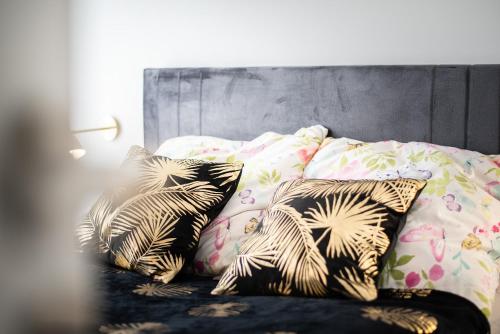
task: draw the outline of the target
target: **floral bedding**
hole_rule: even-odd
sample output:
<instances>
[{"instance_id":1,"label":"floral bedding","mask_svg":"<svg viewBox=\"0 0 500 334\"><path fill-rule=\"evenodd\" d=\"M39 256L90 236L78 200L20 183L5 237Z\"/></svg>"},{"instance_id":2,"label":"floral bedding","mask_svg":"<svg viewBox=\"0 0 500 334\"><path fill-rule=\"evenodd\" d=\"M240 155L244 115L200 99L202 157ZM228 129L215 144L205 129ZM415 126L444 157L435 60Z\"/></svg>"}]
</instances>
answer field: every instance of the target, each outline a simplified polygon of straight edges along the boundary
<instances>
[{"instance_id":1,"label":"floral bedding","mask_svg":"<svg viewBox=\"0 0 500 334\"><path fill-rule=\"evenodd\" d=\"M366 143L346 138L333 139L329 138L323 142L322 147L306 167L304 173L304 178L345 179L387 179L401 177L427 180L427 185L409 213L406 224L399 236L399 241L382 274L379 284L380 288L427 288L448 291L462 296L474 302L486 315L490 316L499 278L500 248L500 156L488 156L475 152L425 143L413 142L405 144L394 141Z\"/></svg>"},{"instance_id":2,"label":"floral bedding","mask_svg":"<svg viewBox=\"0 0 500 334\"><path fill-rule=\"evenodd\" d=\"M280 183L302 177L305 166L316 152L326 136L328 130L320 125L299 129L295 134L285 135L268 132L248 142L233 141L210 137L181 137L168 140L157 150L156 155L164 155L174 158L191 158L219 162L243 162L244 166L238 189L218 217L207 226L202 232L198 251L195 256L194 265L195 272L202 275L218 275L230 264L239 251L240 246L256 229L263 217L263 213L272 196Z\"/></svg>"}]
</instances>

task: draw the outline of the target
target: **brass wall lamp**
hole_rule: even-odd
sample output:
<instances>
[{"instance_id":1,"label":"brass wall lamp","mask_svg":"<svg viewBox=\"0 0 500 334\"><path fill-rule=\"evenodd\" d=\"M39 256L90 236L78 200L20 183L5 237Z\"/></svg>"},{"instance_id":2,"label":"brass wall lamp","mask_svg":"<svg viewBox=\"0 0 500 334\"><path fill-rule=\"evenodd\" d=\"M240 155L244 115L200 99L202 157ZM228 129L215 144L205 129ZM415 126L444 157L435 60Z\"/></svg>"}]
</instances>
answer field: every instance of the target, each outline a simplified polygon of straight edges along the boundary
<instances>
[{"instance_id":1,"label":"brass wall lamp","mask_svg":"<svg viewBox=\"0 0 500 334\"><path fill-rule=\"evenodd\" d=\"M101 123L102 125L98 127L72 130L73 140L71 144L71 148L69 152L73 157L76 160L80 159L86 154L86 150L82 147L76 136L76 135L95 132L102 132L103 138L107 141L112 141L117 138L120 132L120 126L118 121L113 117L109 116L104 119Z\"/></svg>"}]
</instances>

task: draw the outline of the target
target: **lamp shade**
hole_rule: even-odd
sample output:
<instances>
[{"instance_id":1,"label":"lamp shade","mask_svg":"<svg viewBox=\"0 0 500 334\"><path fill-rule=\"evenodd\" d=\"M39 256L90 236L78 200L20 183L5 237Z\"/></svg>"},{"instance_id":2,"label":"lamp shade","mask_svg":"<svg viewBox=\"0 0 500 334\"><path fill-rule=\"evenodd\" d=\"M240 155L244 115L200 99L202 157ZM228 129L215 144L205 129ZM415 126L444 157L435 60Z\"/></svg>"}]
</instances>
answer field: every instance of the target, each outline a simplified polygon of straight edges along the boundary
<instances>
[{"instance_id":1,"label":"lamp shade","mask_svg":"<svg viewBox=\"0 0 500 334\"><path fill-rule=\"evenodd\" d=\"M72 135L71 137L70 135L71 140L69 153L70 153L75 160L77 160L81 158L86 154L86 149L85 151L76 137L77 136Z\"/></svg>"}]
</instances>

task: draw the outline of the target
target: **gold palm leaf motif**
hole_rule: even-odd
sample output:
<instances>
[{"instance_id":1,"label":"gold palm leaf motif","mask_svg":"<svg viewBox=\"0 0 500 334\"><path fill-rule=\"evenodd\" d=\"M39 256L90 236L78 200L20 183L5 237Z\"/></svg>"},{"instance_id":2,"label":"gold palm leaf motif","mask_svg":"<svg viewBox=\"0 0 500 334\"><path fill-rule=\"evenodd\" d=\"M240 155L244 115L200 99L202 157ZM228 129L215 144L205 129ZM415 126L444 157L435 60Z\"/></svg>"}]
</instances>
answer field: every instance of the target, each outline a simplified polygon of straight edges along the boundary
<instances>
[{"instance_id":1,"label":"gold palm leaf motif","mask_svg":"<svg viewBox=\"0 0 500 334\"><path fill-rule=\"evenodd\" d=\"M178 184L177 178L188 180L195 180L197 175L197 170L202 162L194 160L174 160L161 157L154 157L148 160L144 160L140 167L139 177L140 183L139 191L142 192L156 191L162 189L168 180L171 180L174 184Z\"/></svg>"},{"instance_id":2,"label":"gold palm leaf motif","mask_svg":"<svg viewBox=\"0 0 500 334\"><path fill-rule=\"evenodd\" d=\"M212 295L235 295L239 293L238 289L237 291L236 281L238 277L235 273L235 267L234 262L228 267L222 276L217 285L211 292Z\"/></svg>"},{"instance_id":3,"label":"gold palm leaf motif","mask_svg":"<svg viewBox=\"0 0 500 334\"><path fill-rule=\"evenodd\" d=\"M264 267L270 268L274 268L273 260L277 252L273 248L266 235L258 232L246 240L240 248L240 252L223 274L216 288L212 290L211 294L215 295L230 294L237 294L236 286L235 282L238 277L252 276L252 269L260 270Z\"/></svg>"},{"instance_id":4,"label":"gold palm leaf motif","mask_svg":"<svg viewBox=\"0 0 500 334\"><path fill-rule=\"evenodd\" d=\"M287 296L291 294L292 290L291 287L291 283L288 283L284 281L279 282L281 283L273 282L275 283L269 283L268 285L268 289L272 294L281 295Z\"/></svg>"},{"instance_id":5,"label":"gold palm leaf motif","mask_svg":"<svg viewBox=\"0 0 500 334\"><path fill-rule=\"evenodd\" d=\"M126 269L133 269L146 274L152 274L158 270L158 257L165 252L175 239L169 236L172 232L177 222L176 218L170 214L162 214L159 212L151 212L148 216L144 216L136 223L134 228L128 233L118 249L114 251L115 257L115 264Z\"/></svg>"},{"instance_id":6,"label":"gold palm leaf motif","mask_svg":"<svg viewBox=\"0 0 500 334\"><path fill-rule=\"evenodd\" d=\"M159 274L154 276L153 279L160 281L166 284L172 280L181 270L184 264L185 260L182 256L175 256L169 253L165 253L161 255L158 255L156 261L155 259L154 265L161 269L160 270Z\"/></svg>"},{"instance_id":7,"label":"gold palm leaf motif","mask_svg":"<svg viewBox=\"0 0 500 334\"><path fill-rule=\"evenodd\" d=\"M350 297L365 301L371 301L377 299L377 289L374 280L370 277L365 274L363 279L362 279L355 268L344 268L344 271L340 271L339 275L334 275L334 277L340 284L345 290L345 292L340 290L341 293L345 294Z\"/></svg>"},{"instance_id":8,"label":"gold palm leaf motif","mask_svg":"<svg viewBox=\"0 0 500 334\"><path fill-rule=\"evenodd\" d=\"M272 237L272 244L279 255L275 256L274 265L283 273L284 279L288 282L293 282L296 287L306 295L317 296L323 296L326 292L326 284L328 272L326 261L318 248L312 235L312 231L308 223L297 210L287 205L279 204L275 204L271 209L267 217L267 221L262 230L263 234L268 235Z\"/></svg>"},{"instance_id":9,"label":"gold palm leaf motif","mask_svg":"<svg viewBox=\"0 0 500 334\"><path fill-rule=\"evenodd\" d=\"M84 246L95 236L98 238L98 253L107 253L110 248L111 234L109 228L109 224L106 224L106 217L112 212L112 204L107 196L101 196L85 218L82 226L77 231L77 236L78 236L82 246ZM93 226L93 231L91 226Z\"/></svg>"},{"instance_id":10,"label":"gold palm leaf motif","mask_svg":"<svg viewBox=\"0 0 500 334\"><path fill-rule=\"evenodd\" d=\"M302 188L298 187L304 183L304 179L299 179L295 180L282 182L275 192L269 204L268 203L268 208L270 208L277 204L287 204L291 201L298 197L302 197L301 189Z\"/></svg>"},{"instance_id":11,"label":"gold palm leaf motif","mask_svg":"<svg viewBox=\"0 0 500 334\"><path fill-rule=\"evenodd\" d=\"M376 277L379 274L378 269L378 263L377 261L380 253L375 250L371 245L366 245L366 248L360 248L360 255L358 261L358 267L362 270L368 275L372 277Z\"/></svg>"},{"instance_id":12,"label":"gold palm leaf motif","mask_svg":"<svg viewBox=\"0 0 500 334\"><path fill-rule=\"evenodd\" d=\"M195 181L182 186L173 186L156 191L138 195L128 200L107 217L105 226L112 223L112 236L115 237L132 230L141 222L144 217L149 217L154 213L169 212L176 217L186 214L196 214L210 208L215 204L222 200L223 196L215 187L204 181Z\"/></svg>"},{"instance_id":13,"label":"gold palm leaf motif","mask_svg":"<svg viewBox=\"0 0 500 334\"><path fill-rule=\"evenodd\" d=\"M353 259L357 259L364 249L369 249L371 244L377 249L379 254L383 254L389 246L390 242L381 225L382 221L387 215L386 210L377 203L369 203L369 197L363 197L359 194L343 193L332 195L333 199L326 198L323 205L318 201L317 207L304 212L312 218L305 218L311 229L320 229L324 230L316 242L317 245L328 235L328 242L326 252L328 257L332 258L342 256L349 256Z\"/></svg>"},{"instance_id":14,"label":"gold palm leaf motif","mask_svg":"<svg viewBox=\"0 0 500 334\"><path fill-rule=\"evenodd\" d=\"M261 230L256 233L244 243L241 253L226 270L213 294L247 293L256 288L259 292L285 295L298 293L308 296L322 296L338 292L360 300L369 301L376 299L377 291L374 278L379 274L380 257L388 251L395 230L384 230L387 224L393 225L400 223L403 216L393 211L407 210L426 182L412 180L364 181L293 180L282 183L276 191L266 211ZM257 287L240 278L255 276L261 286ZM343 268L339 269L338 262Z\"/></svg>"},{"instance_id":15,"label":"gold palm leaf motif","mask_svg":"<svg viewBox=\"0 0 500 334\"><path fill-rule=\"evenodd\" d=\"M273 261L276 253L266 235L258 232L247 240L240 248L240 252L235 261L233 261L234 265L234 273L239 276L252 276L252 269L262 269L263 267L274 268Z\"/></svg>"},{"instance_id":16,"label":"gold palm leaf motif","mask_svg":"<svg viewBox=\"0 0 500 334\"><path fill-rule=\"evenodd\" d=\"M133 148L117 175L118 186L111 192L107 192L99 199L77 231L77 236L83 246L98 240L99 253L112 253L107 259L122 268L131 269L165 283L169 282L183 267L186 258L197 247L202 228L207 224L228 194L234 190L235 183L241 172L241 165L227 164L220 166L196 160L175 160L151 155L148 151L141 148Z\"/></svg>"},{"instance_id":17,"label":"gold palm leaf motif","mask_svg":"<svg viewBox=\"0 0 500 334\"><path fill-rule=\"evenodd\" d=\"M193 235L194 237L188 246L188 249L193 249L197 247L200 238L201 232L204 226L208 225L209 221L209 217L205 214L197 214L194 218L192 225L191 225L193 229Z\"/></svg>"},{"instance_id":18,"label":"gold palm leaf motif","mask_svg":"<svg viewBox=\"0 0 500 334\"><path fill-rule=\"evenodd\" d=\"M237 303L233 302L227 302L229 303L203 305L198 307L191 308L188 312L189 315L199 317L225 317L236 316L245 311L249 308L248 304Z\"/></svg>"},{"instance_id":19,"label":"gold palm leaf motif","mask_svg":"<svg viewBox=\"0 0 500 334\"><path fill-rule=\"evenodd\" d=\"M192 294L192 292L198 289L193 287L177 284L167 284L149 283L143 284L137 285L136 289L133 290L133 292L140 295L158 297L175 297L184 296Z\"/></svg>"},{"instance_id":20,"label":"gold palm leaf motif","mask_svg":"<svg viewBox=\"0 0 500 334\"><path fill-rule=\"evenodd\" d=\"M209 170L209 173L214 175L216 179L226 179L221 183L221 187L222 186L235 181L238 179L239 175L238 171L243 167L243 164L237 163L232 163L228 164L218 163L218 164L211 166Z\"/></svg>"},{"instance_id":21,"label":"gold palm leaf motif","mask_svg":"<svg viewBox=\"0 0 500 334\"><path fill-rule=\"evenodd\" d=\"M171 330L168 326L162 323L154 322L145 322L143 323L115 324L102 325L99 329L99 333L110 334L146 334L144 333L153 334L160 334L167 333Z\"/></svg>"},{"instance_id":22,"label":"gold palm leaf motif","mask_svg":"<svg viewBox=\"0 0 500 334\"><path fill-rule=\"evenodd\" d=\"M93 238L95 234L96 228L96 227L93 222L89 215L86 215L83 220L81 224L77 227L76 232L76 236L78 240L81 247L87 246Z\"/></svg>"},{"instance_id":23,"label":"gold palm leaf motif","mask_svg":"<svg viewBox=\"0 0 500 334\"><path fill-rule=\"evenodd\" d=\"M362 308L362 317L377 321L381 321L389 325L395 325L414 333L430 334L435 332L438 327L438 322L436 318L422 311L399 307L376 307L370 306Z\"/></svg>"},{"instance_id":24,"label":"gold palm leaf motif","mask_svg":"<svg viewBox=\"0 0 500 334\"><path fill-rule=\"evenodd\" d=\"M412 288L410 289L389 289L387 290L391 297L394 297L402 299L409 299L413 298L413 296L423 297L427 297L431 294L433 290L431 289L422 289Z\"/></svg>"},{"instance_id":25,"label":"gold palm leaf motif","mask_svg":"<svg viewBox=\"0 0 500 334\"><path fill-rule=\"evenodd\" d=\"M426 181L410 179L396 179L394 180L375 181L371 180L359 180L358 182L348 181L340 181L332 180L328 181L320 180L308 180L304 195L316 197L324 197L339 192L356 193L370 196L374 201L387 206L393 210L400 213L406 212L420 190L426 185Z\"/></svg>"}]
</instances>

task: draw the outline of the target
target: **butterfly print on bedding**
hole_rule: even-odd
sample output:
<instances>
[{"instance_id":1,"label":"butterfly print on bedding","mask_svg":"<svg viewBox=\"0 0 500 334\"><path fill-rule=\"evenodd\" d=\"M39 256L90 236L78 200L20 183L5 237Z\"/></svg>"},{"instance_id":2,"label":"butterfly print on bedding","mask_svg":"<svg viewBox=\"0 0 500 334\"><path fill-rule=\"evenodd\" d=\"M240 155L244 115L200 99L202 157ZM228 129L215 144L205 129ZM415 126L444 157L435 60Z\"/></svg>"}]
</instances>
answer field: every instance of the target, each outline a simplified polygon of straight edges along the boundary
<instances>
[{"instance_id":1,"label":"butterfly print on bedding","mask_svg":"<svg viewBox=\"0 0 500 334\"><path fill-rule=\"evenodd\" d=\"M444 196L441 198L445 201L447 209L450 211L460 212L462 210L462 206L457 202L455 196L452 194L448 194Z\"/></svg>"},{"instance_id":2,"label":"butterfly print on bedding","mask_svg":"<svg viewBox=\"0 0 500 334\"><path fill-rule=\"evenodd\" d=\"M246 189L242 191L237 195L241 198L241 203L244 204L254 204L255 202L255 198L251 196L252 192L252 190L248 189Z\"/></svg>"},{"instance_id":3,"label":"butterfly print on bedding","mask_svg":"<svg viewBox=\"0 0 500 334\"><path fill-rule=\"evenodd\" d=\"M379 171L376 174L377 178L382 180L387 179L405 178L422 179L426 180L432 178L432 172L428 170L418 169L414 166L406 165L401 168L397 170Z\"/></svg>"},{"instance_id":4,"label":"butterfly print on bedding","mask_svg":"<svg viewBox=\"0 0 500 334\"><path fill-rule=\"evenodd\" d=\"M443 228L442 228L427 224L424 224L417 228L411 229L400 237L400 242L410 242L429 241L429 243L433 256L437 262L441 262L444 257L446 245L445 238L445 233Z\"/></svg>"}]
</instances>

